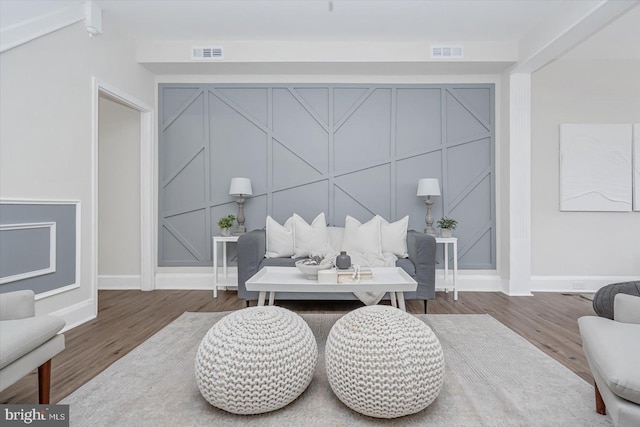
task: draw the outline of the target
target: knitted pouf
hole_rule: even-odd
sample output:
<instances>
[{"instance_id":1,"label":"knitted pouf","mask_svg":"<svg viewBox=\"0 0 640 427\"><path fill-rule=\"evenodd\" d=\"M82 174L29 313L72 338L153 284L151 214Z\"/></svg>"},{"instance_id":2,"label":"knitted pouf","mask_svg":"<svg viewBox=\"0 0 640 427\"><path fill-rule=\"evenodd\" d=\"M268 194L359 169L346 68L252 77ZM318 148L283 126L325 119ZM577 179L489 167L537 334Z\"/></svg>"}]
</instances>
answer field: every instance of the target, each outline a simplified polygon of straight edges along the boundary
<instances>
[{"instance_id":1,"label":"knitted pouf","mask_svg":"<svg viewBox=\"0 0 640 427\"><path fill-rule=\"evenodd\" d=\"M310 384L316 366L318 351L315 338L310 328L300 316L288 310L274 306L245 308L227 315L214 325L200 343L195 364L196 381L202 395L213 406L235 414L258 414L282 408L297 398Z\"/></svg>"},{"instance_id":2,"label":"knitted pouf","mask_svg":"<svg viewBox=\"0 0 640 427\"><path fill-rule=\"evenodd\" d=\"M426 324L412 315L392 307L376 305L361 308L351 312L339 319L332 328L327 340L325 352L327 375L332 390L345 405L357 412L377 418L395 418L419 412L431 404L439 394L444 381L444 357L442 348L436 336Z\"/></svg>"}]
</instances>

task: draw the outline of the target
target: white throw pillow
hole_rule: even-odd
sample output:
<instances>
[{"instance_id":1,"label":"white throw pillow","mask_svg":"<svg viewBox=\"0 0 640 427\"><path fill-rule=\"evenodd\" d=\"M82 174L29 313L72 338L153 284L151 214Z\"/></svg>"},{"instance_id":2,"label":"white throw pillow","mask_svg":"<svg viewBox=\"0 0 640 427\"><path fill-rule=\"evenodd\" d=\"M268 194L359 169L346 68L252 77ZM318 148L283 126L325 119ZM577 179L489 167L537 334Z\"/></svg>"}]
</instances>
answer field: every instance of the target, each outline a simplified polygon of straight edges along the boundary
<instances>
[{"instance_id":1,"label":"white throw pillow","mask_svg":"<svg viewBox=\"0 0 640 427\"><path fill-rule=\"evenodd\" d=\"M380 217L376 216L362 225L357 219L347 215L345 221L345 228L342 243L342 250L348 252L356 252L364 254L371 253L381 255L382 251L381 243L380 222Z\"/></svg>"},{"instance_id":2,"label":"white throw pillow","mask_svg":"<svg viewBox=\"0 0 640 427\"><path fill-rule=\"evenodd\" d=\"M292 258L307 257L317 255L324 255L331 251L330 241L324 213L319 214L310 225L301 217L294 213L293 216L294 252Z\"/></svg>"},{"instance_id":3,"label":"white throw pillow","mask_svg":"<svg viewBox=\"0 0 640 427\"><path fill-rule=\"evenodd\" d=\"M268 258L291 257L294 253L293 221L293 217L288 218L284 224L285 225L281 225L271 217L267 215L266 222L266 252L265 257Z\"/></svg>"},{"instance_id":4,"label":"white throw pillow","mask_svg":"<svg viewBox=\"0 0 640 427\"><path fill-rule=\"evenodd\" d=\"M391 253L400 258L408 258L407 243L406 244L409 217L408 215L403 218L395 222L391 223L379 216L380 220L381 239L382 253Z\"/></svg>"},{"instance_id":5,"label":"white throw pillow","mask_svg":"<svg viewBox=\"0 0 640 427\"><path fill-rule=\"evenodd\" d=\"M342 245L343 238L344 232L344 227L327 227L330 239L331 248L333 249L333 252L338 253L340 252Z\"/></svg>"}]
</instances>

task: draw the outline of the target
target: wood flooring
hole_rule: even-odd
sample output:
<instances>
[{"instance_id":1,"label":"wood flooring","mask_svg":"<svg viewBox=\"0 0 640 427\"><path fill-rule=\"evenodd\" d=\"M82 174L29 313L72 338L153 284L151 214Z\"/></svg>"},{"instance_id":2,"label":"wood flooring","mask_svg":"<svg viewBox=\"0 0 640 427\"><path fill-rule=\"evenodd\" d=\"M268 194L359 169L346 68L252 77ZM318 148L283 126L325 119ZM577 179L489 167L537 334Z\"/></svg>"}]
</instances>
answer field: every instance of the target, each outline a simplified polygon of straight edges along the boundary
<instances>
[{"instance_id":1,"label":"wood flooring","mask_svg":"<svg viewBox=\"0 0 640 427\"><path fill-rule=\"evenodd\" d=\"M177 291L158 290L150 292L132 291L99 291L99 310L98 317L65 333L66 349L53 359L52 376L51 402L56 403L90 380L113 363L185 312L213 312L237 310L245 307L245 301L238 299L234 291L220 291L216 300L210 291ZM587 381L592 383L592 377L582 350L577 323L578 318L585 315L594 315L591 302L577 294L539 293L526 297L509 297L501 293L475 292L460 292L458 301L453 301L453 293L438 292L436 299L428 303L428 314L472 314L487 313L529 341ZM356 301L278 301L278 305L300 312L309 313L345 313L362 305ZM38 403L37 369L34 372L0 393L0 403ZM424 313L424 308L420 301L407 301L407 311L414 313Z\"/></svg>"}]
</instances>

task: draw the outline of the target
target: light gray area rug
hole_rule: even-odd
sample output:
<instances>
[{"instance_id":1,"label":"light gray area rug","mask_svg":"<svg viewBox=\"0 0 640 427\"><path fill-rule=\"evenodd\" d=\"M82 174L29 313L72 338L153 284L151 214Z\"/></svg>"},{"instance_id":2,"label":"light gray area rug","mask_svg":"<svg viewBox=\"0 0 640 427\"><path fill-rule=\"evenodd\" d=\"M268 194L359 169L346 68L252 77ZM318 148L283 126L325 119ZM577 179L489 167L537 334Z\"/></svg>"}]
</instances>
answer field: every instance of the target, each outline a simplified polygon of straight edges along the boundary
<instances>
[{"instance_id":1,"label":"light gray area rug","mask_svg":"<svg viewBox=\"0 0 640 427\"><path fill-rule=\"evenodd\" d=\"M324 360L324 346L331 327L341 314L302 314L317 338L320 355L315 375L310 386L298 399L283 409L266 414L249 416L234 415L212 407L201 397L195 381L194 362L199 343L214 323L227 313L186 313L59 403L70 404L71 426L315 426L393 425L438 426L584 426L611 425L609 418L595 413L592 386L488 315L418 315L437 335L443 347L446 366L444 386L438 398L426 409L416 414L393 420L380 420L358 414L341 403L332 392L327 381Z\"/></svg>"}]
</instances>

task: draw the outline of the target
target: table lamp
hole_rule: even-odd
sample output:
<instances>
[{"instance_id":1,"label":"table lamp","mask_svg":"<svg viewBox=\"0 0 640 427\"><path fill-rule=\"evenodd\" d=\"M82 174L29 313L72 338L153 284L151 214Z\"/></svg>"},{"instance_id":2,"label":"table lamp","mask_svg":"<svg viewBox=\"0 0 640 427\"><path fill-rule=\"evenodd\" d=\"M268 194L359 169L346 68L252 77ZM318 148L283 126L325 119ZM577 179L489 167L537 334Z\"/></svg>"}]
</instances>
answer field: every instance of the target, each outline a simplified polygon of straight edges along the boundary
<instances>
[{"instance_id":1,"label":"table lamp","mask_svg":"<svg viewBox=\"0 0 640 427\"><path fill-rule=\"evenodd\" d=\"M427 209L425 220L427 227L424 231L427 234L436 235L435 229L433 227L434 219L432 213L432 209L433 201L430 196L441 196L438 178L423 178L418 181L417 196L421 197L425 197L425 202Z\"/></svg>"},{"instance_id":2,"label":"table lamp","mask_svg":"<svg viewBox=\"0 0 640 427\"><path fill-rule=\"evenodd\" d=\"M249 178L237 177L236 178L232 178L230 186L229 194L235 196L239 208L237 219L238 226L237 227L233 234L238 235L244 234L246 231L245 224L245 219L243 210L243 206L245 201L245 196L252 196L252 190L251 181Z\"/></svg>"}]
</instances>

